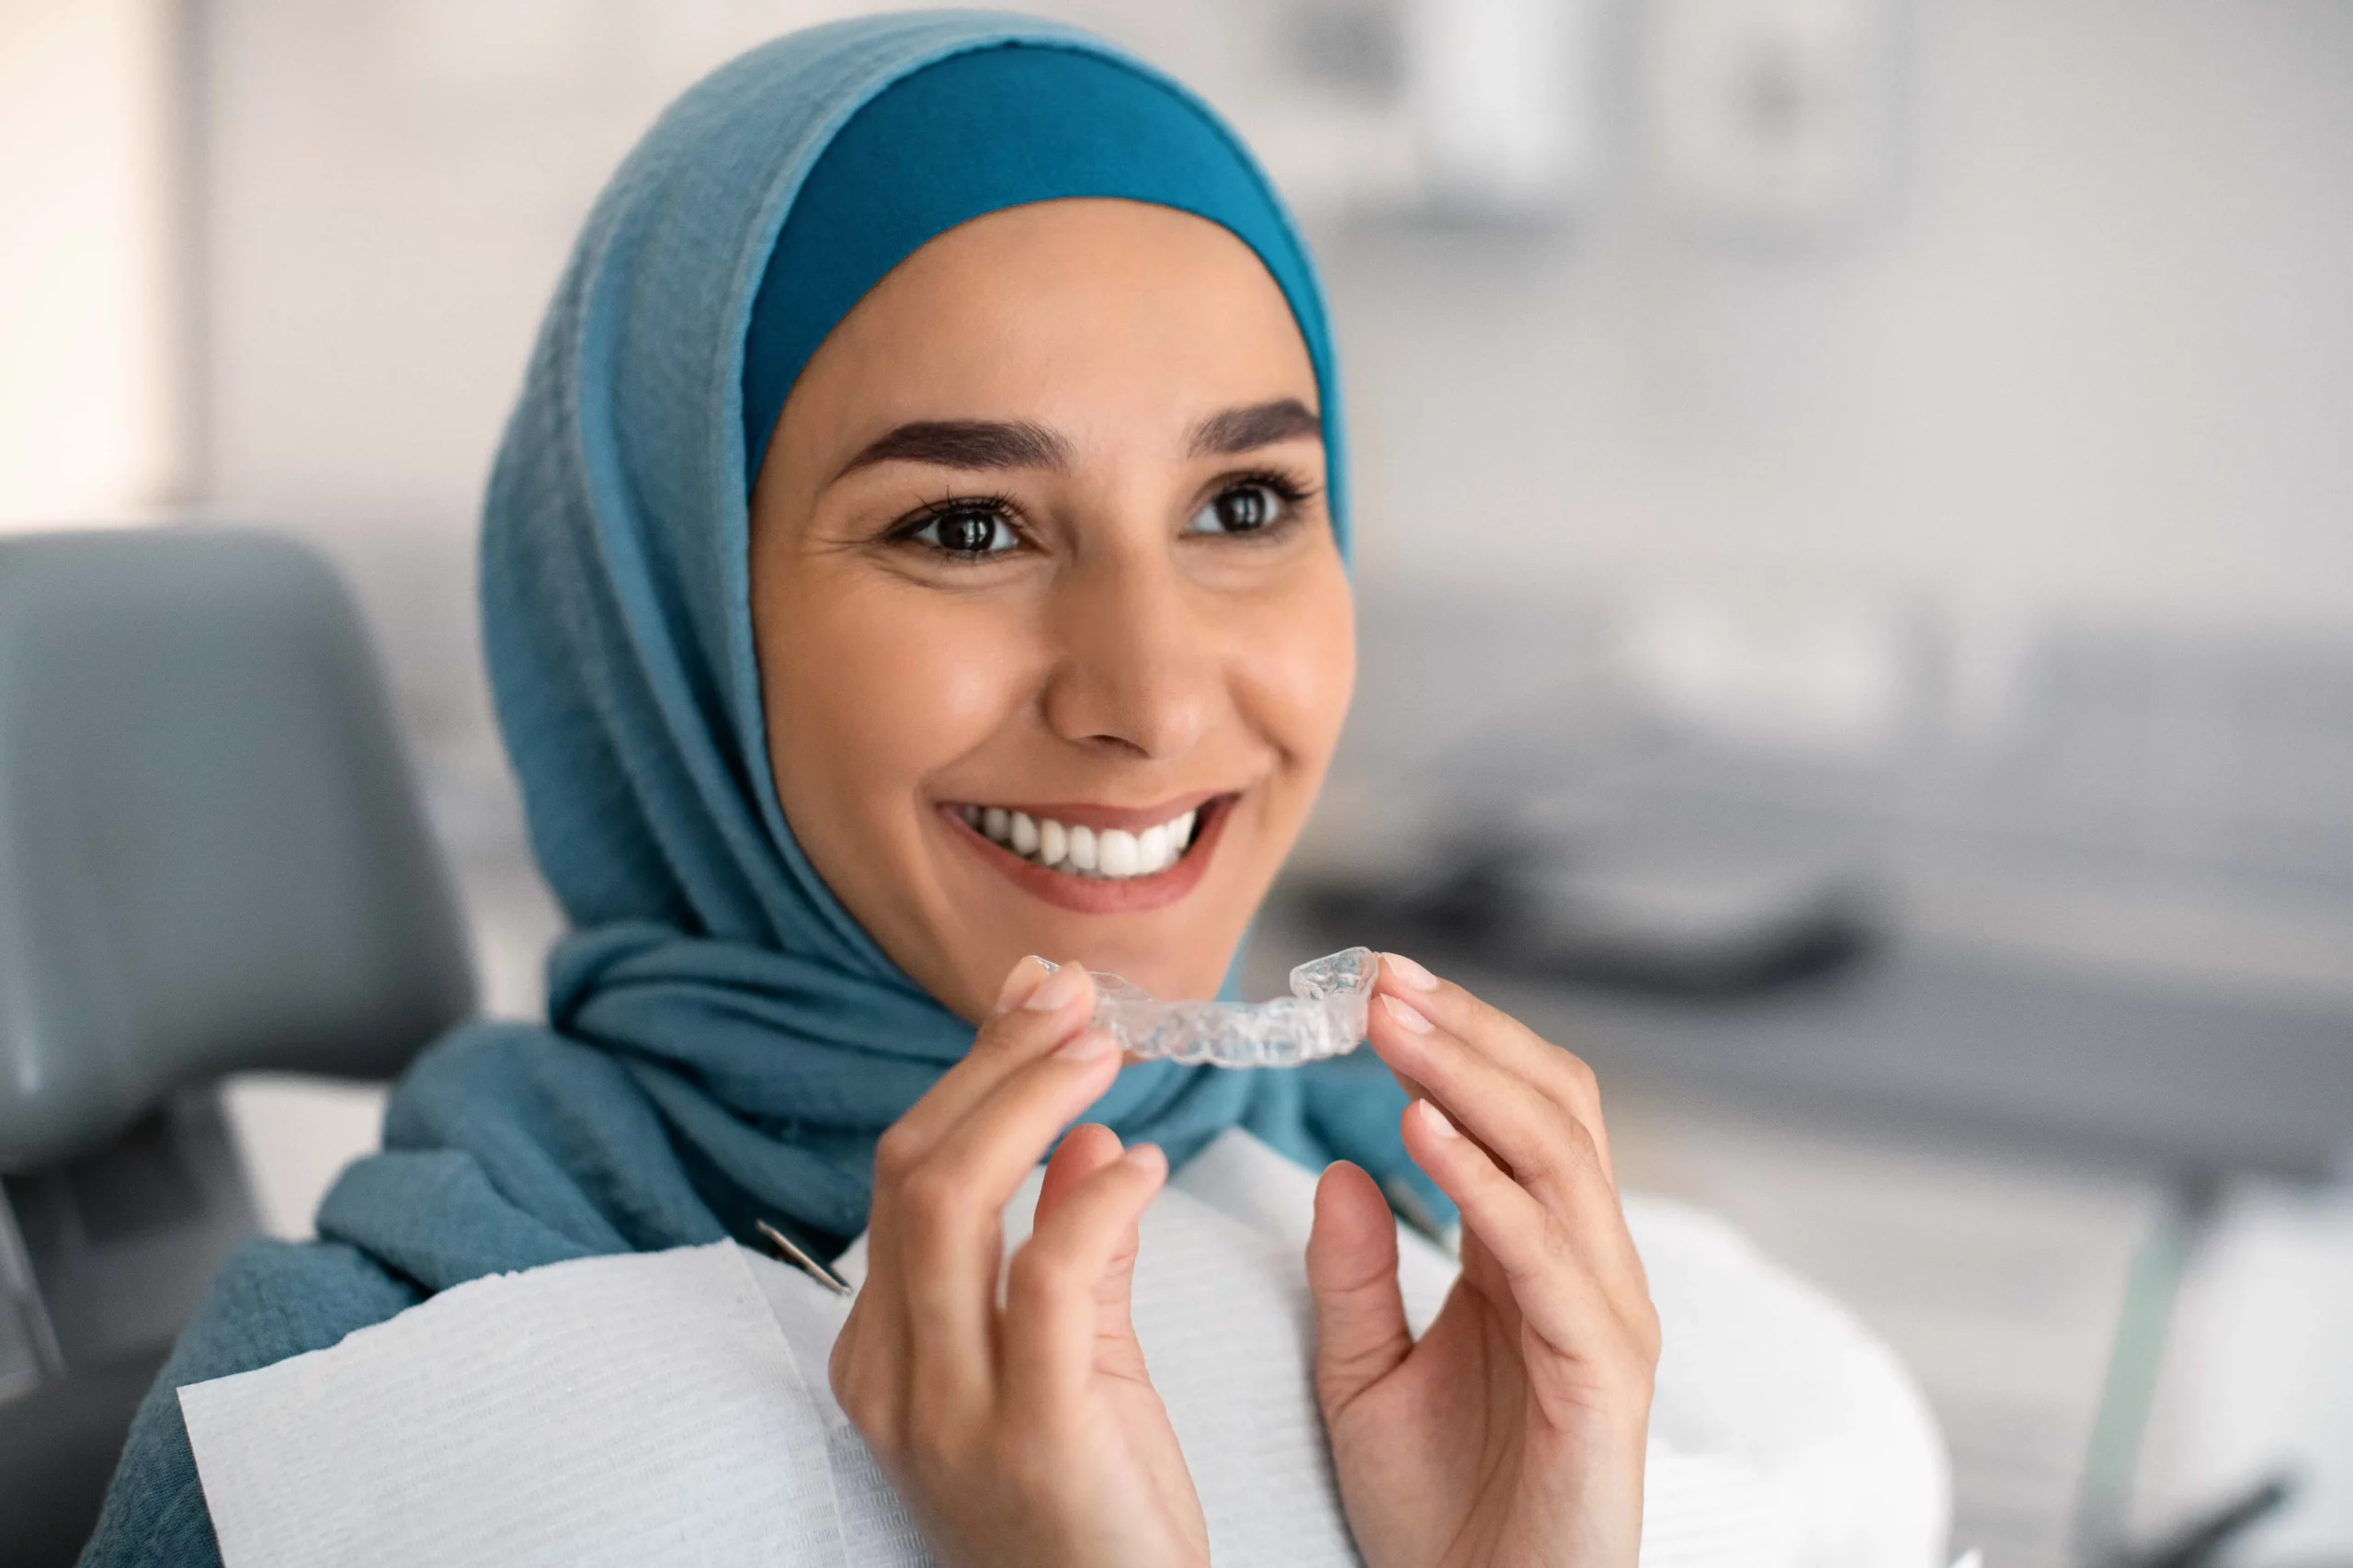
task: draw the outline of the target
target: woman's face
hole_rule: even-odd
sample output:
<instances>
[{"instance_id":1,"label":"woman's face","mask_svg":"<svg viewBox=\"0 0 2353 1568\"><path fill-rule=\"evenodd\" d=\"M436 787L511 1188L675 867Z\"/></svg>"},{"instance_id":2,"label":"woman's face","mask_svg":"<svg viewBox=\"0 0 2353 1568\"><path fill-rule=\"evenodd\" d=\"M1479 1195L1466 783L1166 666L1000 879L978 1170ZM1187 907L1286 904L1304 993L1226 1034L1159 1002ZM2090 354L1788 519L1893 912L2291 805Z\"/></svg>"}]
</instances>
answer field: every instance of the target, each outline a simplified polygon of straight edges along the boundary
<instances>
[{"instance_id":1,"label":"woman's face","mask_svg":"<svg viewBox=\"0 0 2353 1568\"><path fill-rule=\"evenodd\" d=\"M773 769L787 820L818 872L913 979L968 1019L984 1014L1013 961L1030 952L1117 971L1166 998L1213 995L1240 936L1302 824L1341 728L1354 674L1351 601L1323 499L1325 474L1312 363L1281 292L1245 244L1212 222L1153 205L1086 199L1014 208L968 222L931 242L889 274L826 337L790 393L752 498L751 590Z\"/></svg>"}]
</instances>

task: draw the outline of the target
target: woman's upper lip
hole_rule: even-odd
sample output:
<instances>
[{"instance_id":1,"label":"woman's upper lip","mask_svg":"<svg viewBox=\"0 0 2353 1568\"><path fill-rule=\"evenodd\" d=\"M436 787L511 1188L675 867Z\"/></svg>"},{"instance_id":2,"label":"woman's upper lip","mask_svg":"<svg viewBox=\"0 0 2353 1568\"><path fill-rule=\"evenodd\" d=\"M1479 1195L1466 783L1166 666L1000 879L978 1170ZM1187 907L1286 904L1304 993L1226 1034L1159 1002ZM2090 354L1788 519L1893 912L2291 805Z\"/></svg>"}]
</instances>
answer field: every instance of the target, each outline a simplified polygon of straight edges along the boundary
<instances>
[{"instance_id":1,"label":"woman's upper lip","mask_svg":"<svg viewBox=\"0 0 2353 1568\"><path fill-rule=\"evenodd\" d=\"M1166 823L1190 811L1198 811L1211 801L1239 792L1233 790L1202 790L1174 797L1159 804L1142 807L1123 807L1081 802L1051 802L1034 803L979 798L942 801L941 809L952 811L964 806L995 807L1029 815L1034 820L1051 820L1068 826L1085 826L1098 832L1113 828L1137 833Z\"/></svg>"}]
</instances>

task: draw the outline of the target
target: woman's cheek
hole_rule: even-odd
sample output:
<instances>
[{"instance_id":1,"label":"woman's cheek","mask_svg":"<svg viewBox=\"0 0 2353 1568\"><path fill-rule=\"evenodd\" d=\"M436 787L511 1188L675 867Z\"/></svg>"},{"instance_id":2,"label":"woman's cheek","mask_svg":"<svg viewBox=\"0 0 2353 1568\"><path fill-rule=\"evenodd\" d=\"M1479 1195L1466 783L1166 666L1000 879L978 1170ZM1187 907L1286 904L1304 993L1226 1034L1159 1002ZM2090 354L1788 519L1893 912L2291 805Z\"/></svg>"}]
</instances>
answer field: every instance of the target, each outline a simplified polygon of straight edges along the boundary
<instances>
[{"instance_id":1,"label":"woman's cheek","mask_svg":"<svg viewBox=\"0 0 2353 1568\"><path fill-rule=\"evenodd\" d=\"M836 754L860 776L854 782L860 790L903 798L918 790L927 777L981 746L1017 711L1025 697L1025 673L1033 663L1022 622L1009 605L985 599L962 600L934 589L893 586L895 590L858 596L867 605L823 643L832 653L818 664L827 672L816 681L840 716L839 734L857 737Z\"/></svg>"},{"instance_id":2,"label":"woman's cheek","mask_svg":"<svg viewBox=\"0 0 2353 1568\"><path fill-rule=\"evenodd\" d=\"M1319 779L1337 742L1353 692L1355 649L1352 601L1344 575L1335 562L1328 572L1318 572L1284 597L1281 605L1253 607L1242 626L1234 668L1238 704L1263 738L1283 756L1287 770L1302 770L1310 780Z\"/></svg>"}]
</instances>

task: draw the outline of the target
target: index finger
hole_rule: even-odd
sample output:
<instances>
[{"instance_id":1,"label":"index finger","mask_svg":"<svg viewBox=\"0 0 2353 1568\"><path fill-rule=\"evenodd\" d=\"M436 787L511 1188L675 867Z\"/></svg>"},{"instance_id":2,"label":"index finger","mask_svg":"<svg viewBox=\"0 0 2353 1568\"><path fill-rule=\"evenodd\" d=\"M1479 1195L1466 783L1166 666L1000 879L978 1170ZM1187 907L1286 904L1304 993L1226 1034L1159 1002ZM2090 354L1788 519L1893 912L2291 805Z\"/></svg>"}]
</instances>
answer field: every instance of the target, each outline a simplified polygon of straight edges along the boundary
<instances>
[{"instance_id":1,"label":"index finger","mask_svg":"<svg viewBox=\"0 0 2353 1568\"><path fill-rule=\"evenodd\" d=\"M892 1187L886 1204L880 1191L872 1234L876 1250L889 1252L905 1317L916 1385L971 1387L986 1379L1002 1246L1001 1212L1062 1129L1108 1087L1119 1066L1116 1042L1102 1031L1087 1030L1062 1048L1007 1074Z\"/></svg>"},{"instance_id":2,"label":"index finger","mask_svg":"<svg viewBox=\"0 0 2353 1568\"><path fill-rule=\"evenodd\" d=\"M1529 1081L1532 1086L1576 1119L1592 1142L1608 1181L1615 1188L1615 1176L1597 1077L1583 1059L1536 1034L1511 1016L1400 954L1382 953L1375 990L1392 994L1483 1056Z\"/></svg>"},{"instance_id":3,"label":"index finger","mask_svg":"<svg viewBox=\"0 0 2353 1568\"><path fill-rule=\"evenodd\" d=\"M1093 1015L1096 995L1092 976L1078 963L1049 967L1046 960L1033 956L1021 960L1008 975L995 1011L981 1025L970 1053L953 1066L887 1131L877 1153L877 1187L911 1168L1008 1076L1080 1033Z\"/></svg>"}]
</instances>

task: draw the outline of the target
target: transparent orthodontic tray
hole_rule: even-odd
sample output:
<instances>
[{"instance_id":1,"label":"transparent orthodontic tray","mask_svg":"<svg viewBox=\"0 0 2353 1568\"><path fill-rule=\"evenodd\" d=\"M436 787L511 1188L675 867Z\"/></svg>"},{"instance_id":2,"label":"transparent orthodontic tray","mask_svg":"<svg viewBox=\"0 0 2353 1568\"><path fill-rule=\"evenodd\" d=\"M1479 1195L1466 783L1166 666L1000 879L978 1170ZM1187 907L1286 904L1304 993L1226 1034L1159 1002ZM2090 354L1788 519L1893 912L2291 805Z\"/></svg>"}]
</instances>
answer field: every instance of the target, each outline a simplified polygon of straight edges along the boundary
<instances>
[{"instance_id":1,"label":"transparent orthodontic tray","mask_svg":"<svg viewBox=\"0 0 2353 1568\"><path fill-rule=\"evenodd\" d=\"M1368 1001L1377 974L1377 960L1370 949L1358 947L1303 963L1290 972L1290 996L1256 1003L1158 1000L1116 974L1094 973L1098 997L1092 1023L1109 1031L1125 1050L1141 1058L1236 1067L1292 1067L1352 1051L1366 1035Z\"/></svg>"}]
</instances>

